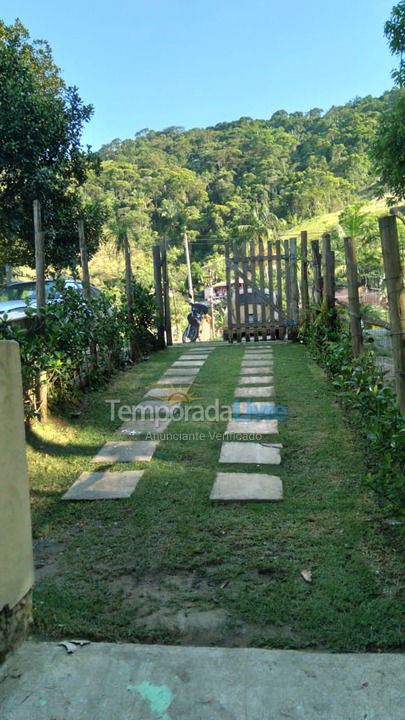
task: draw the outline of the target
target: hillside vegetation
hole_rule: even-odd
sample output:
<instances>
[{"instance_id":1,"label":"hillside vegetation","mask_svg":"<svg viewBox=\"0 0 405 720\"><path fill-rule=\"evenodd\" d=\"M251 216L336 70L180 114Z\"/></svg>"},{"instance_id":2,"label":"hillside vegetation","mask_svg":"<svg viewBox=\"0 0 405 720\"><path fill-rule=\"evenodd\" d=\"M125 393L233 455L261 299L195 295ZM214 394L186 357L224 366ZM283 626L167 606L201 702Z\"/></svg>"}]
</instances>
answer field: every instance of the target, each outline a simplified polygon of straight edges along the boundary
<instances>
[{"instance_id":1,"label":"hillside vegetation","mask_svg":"<svg viewBox=\"0 0 405 720\"><path fill-rule=\"evenodd\" d=\"M134 256L134 270L142 283L152 283L151 245L163 235L169 240L172 284L182 290L185 286L185 272L182 239L186 231L192 244L194 283L202 285L208 264L218 278L223 273L219 259L224 241L273 234L289 235L300 228L322 232L335 225L341 208L356 200L370 201L377 195L378 189L369 154L379 118L394 100L397 90L378 97L357 98L343 106L335 106L326 112L316 108L306 113L278 111L268 120L257 120L246 117L204 129L185 130L175 126L159 132L145 129L137 133L134 139L114 140L100 150L101 174L90 178L87 184L87 193L91 198L105 201L115 219L119 213L130 235ZM106 244L92 260L92 270L96 281L111 278L123 268L115 252L114 229L110 223L106 229ZM371 210L382 211L382 203L371 205ZM326 223L318 219L326 214Z\"/></svg>"}]
</instances>

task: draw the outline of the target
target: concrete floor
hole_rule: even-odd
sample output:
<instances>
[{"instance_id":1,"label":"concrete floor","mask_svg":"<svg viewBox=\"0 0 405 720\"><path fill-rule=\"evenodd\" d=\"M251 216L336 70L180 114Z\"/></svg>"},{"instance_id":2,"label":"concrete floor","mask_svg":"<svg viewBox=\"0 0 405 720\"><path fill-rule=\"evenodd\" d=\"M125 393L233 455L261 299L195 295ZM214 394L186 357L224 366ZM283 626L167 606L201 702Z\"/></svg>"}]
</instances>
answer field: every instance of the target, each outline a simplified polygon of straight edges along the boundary
<instances>
[{"instance_id":1,"label":"concrete floor","mask_svg":"<svg viewBox=\"0 0 405 720\"><path fill-rule=\"evenodd\" d=\"M80 648L71 656L55 643L27 642L12 655L0 669L0 720L293 720L405 720L405 656L391 654L334 654L248 649L154 646L144 645L96 643Z\"/></svg>"}]
</instances>

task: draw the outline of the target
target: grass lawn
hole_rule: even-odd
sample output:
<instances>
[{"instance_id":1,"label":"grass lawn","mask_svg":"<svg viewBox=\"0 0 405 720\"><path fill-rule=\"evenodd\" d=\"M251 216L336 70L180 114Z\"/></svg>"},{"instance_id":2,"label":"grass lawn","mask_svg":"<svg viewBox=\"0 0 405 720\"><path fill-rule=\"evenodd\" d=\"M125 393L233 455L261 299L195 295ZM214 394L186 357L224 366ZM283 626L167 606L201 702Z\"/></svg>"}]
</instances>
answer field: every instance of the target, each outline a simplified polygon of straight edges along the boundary
<instances>
[{"instance_id":1,"label":"grass lawn","mask_svg":"<svg viewBox=\"0 0 405 720\"><path fill-rule=\"evenodd\" d=\"M403 599L400 588L400 556L397 529L382 524L372 496L360 485L365 473L362 448L347 425L321 370L309 359L306 349L298 344L274 343L276 401L288 406L288 420L280 425L280 439L284 446L282 466L267 471L281 476L286 498L279 504L211 504L209 494L219 467L220 440L161 441L151 464L114 465L110 469L146 469L136 491L129 500L61 503L60 497L82 471L95 469L89 460L121 423L111 423L106 400L119 398L122 403L135 404L184 349L176 348L155 354L151 360L117 376L108 387L86 394L80 418L58 418L44 426L36 426L28 447L32 498L33 521L38 579L34 592L35 634L38 638L84 637L95 640L231 645L356 651L398 649L403 635ZM231 403L239 374L243 347L217 347L207 360L192 388L200 403ZM226 423L172 423L169 432L223 432ZM313 583L305 582L300 573L304 568L313 571ZM253 471L251 466L229 466L228 470Z\"/></svg>"}]
</instances>

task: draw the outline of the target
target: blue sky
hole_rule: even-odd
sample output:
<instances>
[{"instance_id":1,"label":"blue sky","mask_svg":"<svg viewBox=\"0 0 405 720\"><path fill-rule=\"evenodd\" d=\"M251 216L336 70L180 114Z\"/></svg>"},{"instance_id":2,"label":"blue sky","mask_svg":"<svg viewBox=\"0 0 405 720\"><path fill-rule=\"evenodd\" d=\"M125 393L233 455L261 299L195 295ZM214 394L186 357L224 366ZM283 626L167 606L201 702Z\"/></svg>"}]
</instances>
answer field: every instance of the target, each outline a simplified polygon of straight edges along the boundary
<instances>
[{"instance_id":1,"label":"blue sky","mask_svg":"<svg viewBox=\"0 0 405 720\"><path fill-rule=\"evenodd\" d=\"M8 24L18 16L33 37L48 40L66 83L77 85L84 102L94 104L95 113L84 134L84 140L97 148L115 138L127 138L146 127L158 130L170 126L203 127L245 116L267 118L278 109L306 111L313 107L326 108L366 94L380 95L392 86L390 71L397 63L389 52L382 28L396 0L213 0L96 0L73 0L63 3L52 0L3 0L0 18Z\"/></svg>"}]
</instances>

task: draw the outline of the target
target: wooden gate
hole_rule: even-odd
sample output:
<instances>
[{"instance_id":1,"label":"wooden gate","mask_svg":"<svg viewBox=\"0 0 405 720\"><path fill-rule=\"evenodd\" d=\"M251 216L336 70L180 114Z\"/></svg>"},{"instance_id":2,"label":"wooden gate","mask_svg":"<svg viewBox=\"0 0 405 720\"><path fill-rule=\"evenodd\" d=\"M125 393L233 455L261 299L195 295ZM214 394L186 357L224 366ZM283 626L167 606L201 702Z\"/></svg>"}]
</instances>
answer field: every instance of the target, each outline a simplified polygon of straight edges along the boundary
<instances>
[{"instance_id":1,"label":"wooden gate","mask_svg":"<svg viewBox=\"0 0 405 720\"><path fill-rule=\"evenodd\" d=\"M298 321L297 246L296 239L283 241L283 249L280 241L266 243L266 250L261 239L258 244L258 250L254 242L242 244L241 248L234 243L232 253L228 242L225 247L227 293L227 310L224 323L224 340L241 342L242 336L247 340L285 339L286 333L289 339L295 339L297 335Z\"/></svg>"}]
</instances>

